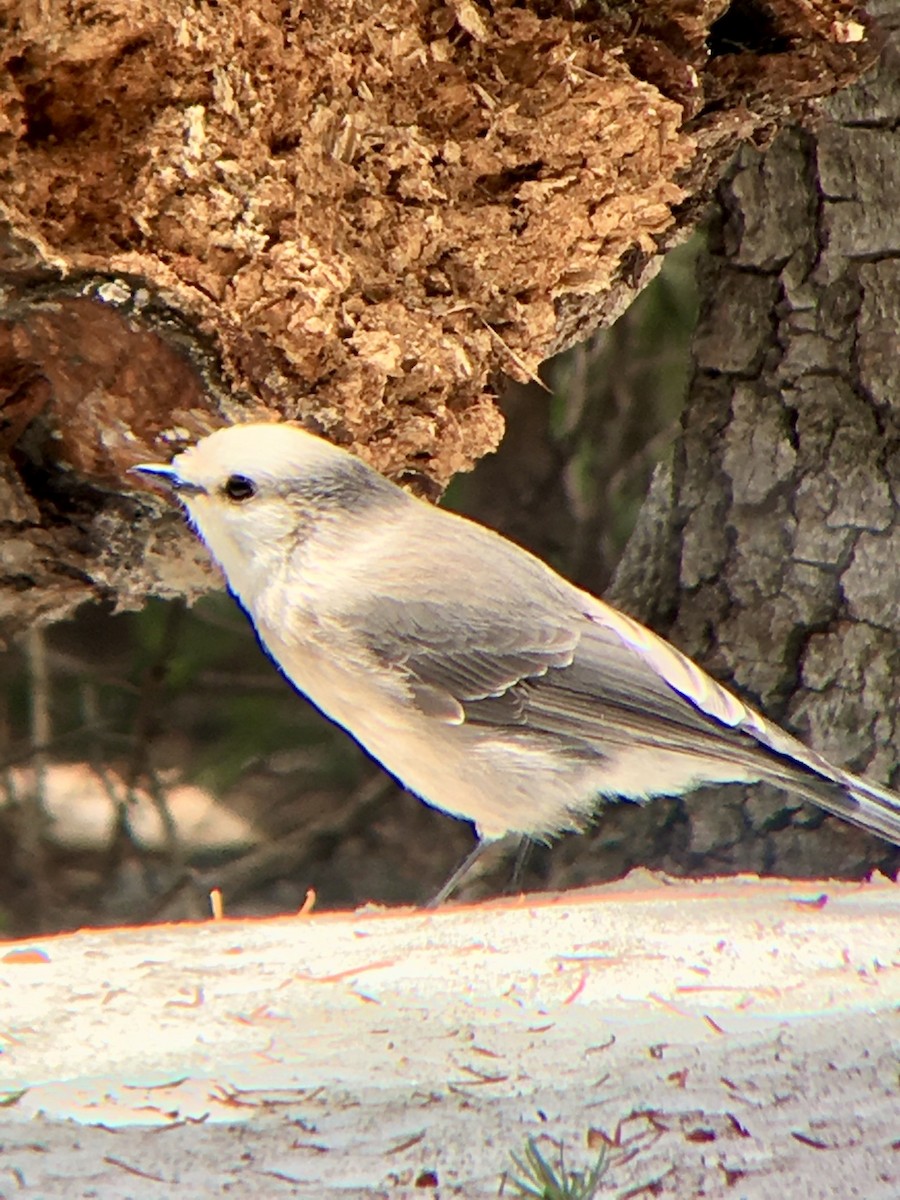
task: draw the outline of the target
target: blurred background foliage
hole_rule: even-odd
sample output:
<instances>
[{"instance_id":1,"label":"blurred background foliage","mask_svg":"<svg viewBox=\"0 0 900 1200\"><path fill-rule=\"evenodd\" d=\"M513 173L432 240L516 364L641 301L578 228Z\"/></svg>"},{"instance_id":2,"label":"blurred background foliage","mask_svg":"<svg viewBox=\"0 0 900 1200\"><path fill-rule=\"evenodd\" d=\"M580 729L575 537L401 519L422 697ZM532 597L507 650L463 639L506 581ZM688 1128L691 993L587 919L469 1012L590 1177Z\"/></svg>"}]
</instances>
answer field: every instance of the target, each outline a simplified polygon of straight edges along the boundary
<instances>
[{"instance_id":1,"label":"blurred background foliage","mask_svg":"<svg viewBox=\"0 0 900 1200\"><path fill-rule=\"evenodd\" d=\"M72 620L32 634L0 659L0 843L6 868L0 880L0 935L209 915L209 889L220 887L229 915L295 911L313 888L320 908L427 900L473 843L472 829L404 794L359 748L300 699L261 651L248 623L228 595L211 594L189 610L181 603L151 602L142 612L117 614L86 606ZM670 453L690 372L689 346L697 309L694 268L699 238L668 255L661 273L616 325L544 365L540 385L510 386L503 400L509 430L499 452L454 482L443 502L502 531L593 592L602 592L628 539L655 464ZM611 851L604 859L573 871L572 881L616 877L635 863L630 853ZM537 854L522 882L537 887L546 876L546 854ZM506 865L475 888L500 889L509 878Z\"/></svg>"}]
</instances>

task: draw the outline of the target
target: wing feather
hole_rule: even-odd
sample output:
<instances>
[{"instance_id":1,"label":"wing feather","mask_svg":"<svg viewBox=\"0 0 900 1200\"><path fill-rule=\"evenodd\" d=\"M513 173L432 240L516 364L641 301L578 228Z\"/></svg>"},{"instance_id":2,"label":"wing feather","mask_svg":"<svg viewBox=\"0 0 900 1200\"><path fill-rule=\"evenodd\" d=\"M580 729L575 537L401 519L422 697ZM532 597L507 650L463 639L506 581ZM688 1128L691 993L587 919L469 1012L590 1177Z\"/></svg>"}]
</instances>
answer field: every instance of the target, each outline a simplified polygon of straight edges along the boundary
<instances>
[{"instance_id":1,"label":"wing feather","mask_svg":"<svg viewBox=\"0 0 900 1200\"><path fill-rule=\"evenodd\" d=\"M515 738L555 742L557 749L579 757L600 757L627 746L649 746L696 754L699 750L714 758L757 765L769 757L756 738L703 709L668 682L652 660L611 622L599 620L579 602L582 594L571 588L566 605L536 610L525 604L501 621L495 607L467 605L452 610L439 601L400 602L382 598L377 607L379 628L367 630L368 647L381 663L403 677L413 700L424 715L453 724L463 723L504 732Z\"/></svg>"}]
</instances>

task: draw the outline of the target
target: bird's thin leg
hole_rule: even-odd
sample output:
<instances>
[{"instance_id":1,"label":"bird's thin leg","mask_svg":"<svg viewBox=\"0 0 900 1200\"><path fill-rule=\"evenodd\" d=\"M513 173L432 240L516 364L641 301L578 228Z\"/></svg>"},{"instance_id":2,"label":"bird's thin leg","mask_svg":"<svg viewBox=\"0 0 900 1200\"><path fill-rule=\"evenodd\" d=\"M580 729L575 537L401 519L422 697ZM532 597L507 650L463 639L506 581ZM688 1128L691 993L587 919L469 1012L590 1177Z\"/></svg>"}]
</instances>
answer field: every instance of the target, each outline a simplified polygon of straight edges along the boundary
<instances>
[{"instance_id":1,"label":"bird's thin leg","mask_svg":"<svg viewBox=\"0 0 900 1200\"><path fill-rule=\"evenodd\" d=\"M425 907L430 909L440 906L454 893L473 867L487 850L496 845L495 840L478 840L474 847L454 870L441 888L427 903Z\"/></svg>"},{"instance_id":2,"label":"bird's thin leg","mask_svg":"<svg viewBox=\"0 0 900 1200\"><path fill-rule=\"evenodd\" d=\"M507 892L511 893L521 890L521 883L524 872L534 846L532 839L526 835L522 835L518 842L515 859Z\"/></svg>"}]
</instances>

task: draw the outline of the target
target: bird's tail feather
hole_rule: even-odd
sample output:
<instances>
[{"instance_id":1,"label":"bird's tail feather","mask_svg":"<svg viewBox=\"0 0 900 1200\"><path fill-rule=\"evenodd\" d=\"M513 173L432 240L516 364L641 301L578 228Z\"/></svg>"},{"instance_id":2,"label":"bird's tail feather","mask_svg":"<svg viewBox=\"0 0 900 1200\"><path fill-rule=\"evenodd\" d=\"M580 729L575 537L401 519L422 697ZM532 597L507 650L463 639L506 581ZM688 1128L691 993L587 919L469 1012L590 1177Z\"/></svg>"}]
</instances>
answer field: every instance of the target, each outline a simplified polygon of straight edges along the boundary
<instances>
[{"instance_id":1,"label":"bird's tail feather","mask_svg":"<svg viewBox=\"0 0 900 1200\"><path fill-rule=\"evenodd\" d=\"M815 774L793 775L789 783L782 774L773 776L768 781L783 787L787 784L791 790L845 820L867 831L885 838L896 845L900 845L900 794L886 787L848 772L836 770L831 777Z\"/></svg>"}]
</instances>

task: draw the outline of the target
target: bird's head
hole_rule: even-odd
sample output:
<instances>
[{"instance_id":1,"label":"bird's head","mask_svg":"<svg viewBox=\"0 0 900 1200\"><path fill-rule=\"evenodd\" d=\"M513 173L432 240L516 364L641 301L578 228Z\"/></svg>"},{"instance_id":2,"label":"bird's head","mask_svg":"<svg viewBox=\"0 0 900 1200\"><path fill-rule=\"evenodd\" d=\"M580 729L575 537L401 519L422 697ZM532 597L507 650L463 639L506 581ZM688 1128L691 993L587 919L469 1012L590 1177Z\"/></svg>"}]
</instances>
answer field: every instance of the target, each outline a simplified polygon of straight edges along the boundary
<instances>
[{"instance_id":1,"label":"bird's head","mask_svg":"<svg viewBox=\"0 0 900 1200\"><path fill-rule=\"evenodd\" d=\"M271 423L238 425L216 431L165 464L142 463L131 470L165 483L184 505L193 525L224 570L235 591L242 592L241 579L249 571L274 571L299 545L325 524L339 534L341 520L356 519L374 503L388 503L406 499L405 493L348 452L297 426Z\"/></svg>"}]
</instances>

